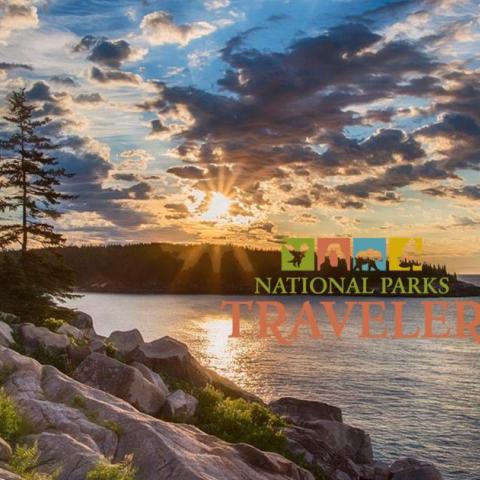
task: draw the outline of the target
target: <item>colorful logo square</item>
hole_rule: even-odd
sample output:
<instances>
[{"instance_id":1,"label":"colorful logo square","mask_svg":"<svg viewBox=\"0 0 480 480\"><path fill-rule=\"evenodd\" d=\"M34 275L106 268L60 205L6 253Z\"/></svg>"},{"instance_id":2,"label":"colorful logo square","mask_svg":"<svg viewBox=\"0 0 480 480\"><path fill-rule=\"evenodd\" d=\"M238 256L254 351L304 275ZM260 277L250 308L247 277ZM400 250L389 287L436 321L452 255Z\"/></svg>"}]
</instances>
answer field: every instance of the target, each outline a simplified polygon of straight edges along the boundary
<instances>
[{"instance_id":1,"label":"colorful logo square","mask_svg":"<svg viewBox=\"0 0 480 480\"><path fill-rule=\"evenodd\" d=\"M312 238L287 238L282 246L281 253L281 258L282 270L287 271L314 271L315 267L315 240Z\"/></svg>"},{"instance_id":2,"label":"colorful logo square","mask_svg":"<svg viewBox=\"0 0 480 480\"><path fill-rule=\"evenodd\" d=\"M337 237L333 237L329 238L317 238L317 269L322 273L327 274L332 273L345 272L350 270L350 259L352 255L351 250L351 240L348 236L343 238Z\"/></svg>"},{"instance_id":3,"label":"colorful logo square","mask_svg":"<svg viewBox=\"0 0 480 480\"><path fill-rule=\"evenodd\" d=\"M389 271L422 271L422 261L423 245L422 238L416 237L403 238L399 237L390 237L388 242Z\"/></svg>"},{"instance_id":4,"label":"colorful logo square","mask_svg":"<svg viewBox=\"0 0 480 480\"><path fill-rule=\"evenodd\" d=\"M353 238L353 271L386 271L387 264L386 253L386 238Z\"/></svg>"}]
</instances>

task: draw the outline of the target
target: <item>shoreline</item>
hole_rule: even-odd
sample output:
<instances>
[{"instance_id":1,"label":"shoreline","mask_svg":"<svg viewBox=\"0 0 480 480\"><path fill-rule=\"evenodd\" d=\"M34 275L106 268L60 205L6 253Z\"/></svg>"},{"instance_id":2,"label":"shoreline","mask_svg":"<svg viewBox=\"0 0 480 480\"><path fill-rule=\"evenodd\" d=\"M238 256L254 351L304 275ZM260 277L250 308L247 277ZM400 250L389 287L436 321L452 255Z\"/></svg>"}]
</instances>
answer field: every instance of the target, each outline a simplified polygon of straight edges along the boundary
<instances>
[{"instance_id":1,"label":"shoreline","mask_svg":"<svg viewBox=\"0 0 480 480\"><path fill-rule=\"evenodd\" d=\"M60 475L59 480L80 480L85 478L85 468L92 469L92 461L106 461L98 454L86 456L85 447L100 440L93 435L94 423L109 431L110 438L117 446L112 457L114 462L123 462L130 454L139 480L181 478L202 479L208 470L209 478L223 480L227 468L230 480L249 478L254 480L399 480L410 478L442 480L442 476L431 463L405 458L387 464L374 458L370 437L365 431L344 423L341 409L319 401L289 397L278 398L268 404L200 363L192 356L187 345L167 336L146 343L138 330L114 331L107 337L96 334L90 315L78 312L74 319L51 330L26 323L17 323L11 315L1 314L2 328L7 345L0 348L0 363L8 369L5 380L6 392L17 401L22 413L31 422L34 435L26 435L25 442L37 441L40 458L39 468L51 472L53 468L69 470L71 461L80 462L84 470L77 476ZM251 413L241 423L257 418L249 427L252 431L237 428L229 417L234 411ZM197 441L195 458L181 454L181 444ZM82 432L78 432L67 419L73 414L72 407L76 413L74 423L83 422ZM209 453L213 444L223 455L212 457ZM41 391L41 402L33 395L24 392ZM74 447L65 437L70 435L79 444ZM163 463L164 454L169 456L168 469ZM174 447L165 451L167 438ZM48 410L49 424L42 422ZM260 433L270 438L265 444ZM149 448L143 447L148 438ZM70 452L65 456L64 446Z\"/></svg>"}]
</instances>

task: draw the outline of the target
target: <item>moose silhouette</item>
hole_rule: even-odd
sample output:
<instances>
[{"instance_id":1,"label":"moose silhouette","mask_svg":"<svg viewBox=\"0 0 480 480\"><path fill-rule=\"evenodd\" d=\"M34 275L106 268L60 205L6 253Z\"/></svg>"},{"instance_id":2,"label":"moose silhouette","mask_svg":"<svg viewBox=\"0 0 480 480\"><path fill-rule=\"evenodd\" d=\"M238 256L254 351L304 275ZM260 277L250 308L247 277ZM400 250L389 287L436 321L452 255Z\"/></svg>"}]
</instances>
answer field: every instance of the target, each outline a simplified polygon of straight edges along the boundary
<instances>
[{"instance_id":1,"label":"moose silhouette","mask_svg":"<svg viewBox=\"0 0 480 480\"><path fill-rule=\"evenodd\" d=\"M299 268L306 254L309 249L308 245L304 244L300 246L300 250L296 250L292 245L287 245L287 248L289 252L292 256L293 258L287 262L291 263L294 267Z\"/></svg>"}]
</instances>

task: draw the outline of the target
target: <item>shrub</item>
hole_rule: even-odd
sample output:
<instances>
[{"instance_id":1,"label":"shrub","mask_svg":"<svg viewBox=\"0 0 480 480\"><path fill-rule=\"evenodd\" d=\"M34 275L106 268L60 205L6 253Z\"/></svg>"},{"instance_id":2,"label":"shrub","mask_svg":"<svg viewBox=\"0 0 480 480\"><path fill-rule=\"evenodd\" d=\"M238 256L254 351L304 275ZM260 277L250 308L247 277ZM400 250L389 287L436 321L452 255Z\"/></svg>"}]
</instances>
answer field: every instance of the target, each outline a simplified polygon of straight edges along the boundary
<instances>
[{"instance_id":1,"label":"shrub","mask_svg":"<svg viewBox=\"0 0 480 480\"><path fill-rule=\"evenodd\" d=\"M247 401L243 399L236 399L227 397L220 391L211 386L206 386L196 394L199 402L194 422L197 427L210 434L232 443L247 443L265 451L275 452L280 454L300 466L310 471L314 476L316 480L326 480L325 474L320 467L308 464L303 458L289 451L283 429L286 425L285 421L265 406L259 403Z\"/></svg>"},{"instance_id":2,"label":"shrub","mask_svg":"<svg viewBox=\"0 0 480 480\"><path fill-rule=\"evenodd\" d=\"M117 356L118 350L117 348L112 342L108 341L104 341L104 345L106 350L106 355L112 358L116 358Z\"/></svg>"},{"instance_id":3,"label":"shrub","mask_svg":"<svg viewBox=\"0 0 480 480\"><path fill-rule=\"evenodd\" d=\"M54 332L56 332L65 322L64 320L58 319L53 317L49 317L43 321L43 326Z\"/></svg>"},{"instance_id":4,"label":"shrub","mask_svg":"<svg viewBox=\"0 0 480 480\"><path fill-rule=\"evenodd\" d=\"M73 408L80 409L85 409L86 407L86 402L84 398L80 395L75 395L73 399L72 400L71 405Z\"/></svg>"},{"instance_id":5,"label":"shrub","mask_svg":"<svg viewBox=\"0 0 480 480\"><path fill-rule=\"evenodd\" d=\"M0 389L0 437L9 442L18 438L18 437L27 433L27 425L25 421L18 411L12 399L5 393L3 389Z\"/></svg>"},{"instance_id":6,"label":"shrub","mask_svg":"<svg viewBox=\"0 0 480 480\"><path fill-rule=\"evenodd\" d=\"M111 464L104 461L98 463L87 475L86 480L135 480L135 469L132 465L132 457L131 456L124 458L124 461L117 464Z\"/></svg>"},{"instance_id":7,"label":"shrub","mask_svg":"<svg viewBox=\"0 0 480 480\"><path fill-rule=\"evenodd\" d=\"M43 347L39 347L29 354L29 356L35 359L40 363L44 365L49 365L53 366L65 374L69 375L73 372L74 368L71 360L66 353L55 353Z\"/></svg>"},{"instance_id":8,"label":"shrub","mask_svg":"<svg viewBox=\"0 0 480 480\"><path fill-rule=\"evenodd\" d=\"M223 393L210 386L206 386L198 394L199 405L195 423L202 430L230 442L241 442L250 444L262 450L273 451L284 454L286 450L286 442L285 437L281 429L285 424L282 418L272 412L266 407L258 403L250 402L243 399L225 397Z\"/></svg>"},{"instance_id":9,"label":"shrub","mask_svg":"<svg viewBox=\"0 0 480 480\"><path fill-rule=\"evenodd\" d=\"M37 472L36 469L38 465L39 457L38 448L35 443L33 446L29 447L25 445L17 445L14 451L10 464L11 470L22 478L22 480L55 480L58 474L48 474Z\"/></svg>"}]
</instances>

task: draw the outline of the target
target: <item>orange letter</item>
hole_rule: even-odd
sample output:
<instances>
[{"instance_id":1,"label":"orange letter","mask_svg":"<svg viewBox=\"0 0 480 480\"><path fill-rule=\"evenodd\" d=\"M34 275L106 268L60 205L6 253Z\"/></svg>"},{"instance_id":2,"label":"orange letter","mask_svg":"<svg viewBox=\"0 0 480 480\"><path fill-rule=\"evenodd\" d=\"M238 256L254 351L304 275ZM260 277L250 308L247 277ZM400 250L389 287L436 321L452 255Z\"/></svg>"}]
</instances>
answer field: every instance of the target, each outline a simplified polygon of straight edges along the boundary
<instances>
[{"instance_id":1,"label":"orange letter","mask_svg":"<svg viewBox=\"0 0 480 480\"><path fill-rule=\"evenodd\" d=\"M414 333L408 334L403 333L403 307L406 302L404 301L393 301L392 303L394 308L395 328L393 338L398 339L409 339L418 338L420 334L420 330L418 325Z\"/></svg>"},{"instance_id":2,"label":"orange letter","mask_svg":"<svg viewBox=\"0 0 480 480\"><path fill-rule=\"evenodd\" d=\"M480 333L477 329L480 325L480 306L479 302L473 301L456 301L457 311L457 338L465 338L465 330L469 330L475 342L480 343ZM465 323L465 306L470 306L474 309L475 315L474 319L469 323Z\"/></svg>"},{"instance_id":3,"label":"orange letter","mask_svg":"<svg viewBox=\"0 0 480 480\"><path fill-rule=\"evenodd\" d=\"M347 306L347 310L345 313L343 320L339 323L336 313L333 307L335 302L326 302L320 302L324 308L328 318L337 337L341 337L343 331L350 316L352 312L353 308L358 302L345 302Z\"/></svg>"},{"instance_id":4,"label":"orange letter","mask_svg":"<svg viewBox=\"0 0 480 480\"><path fill-rule=\"evenodd\" d=\"M277 341L281 344L289 344L288 340L282 337L279 327L285 323L286 317L285 306L281 302L275 301L257 301L259 308L259 319L260 323L259 328L259 338L265 338L269 336L269 329L271 330ZM267 316L269 306L274 307L277 312L277 317L275 321L269 323Z\"/></svg>"},{"instance_id":5,"label":"orange letter","mask_svg":"<svg viewBox=\"0 0 480 480\"><path fill-rule=\"evenodd\" d=\"M303 303L302 307L295 320L295 323L291 333L288 338L292 340L296 339L298 336L298 332L299 328L303 325L309 326L311 331L311 337L317 339L322 337L322 335L317 324L310 302L308 301Z\"/></svg>"},{"instance_id":6,"label":"orange letter","mask_svg":"<svg viewBox=\"0 0 480 480\"><path fill-rule=\"evenodd\" d=\"M241 336L240 331L240 309L241 305L247 305L249 312L252 308L253 301L222 301L221 306L222 312L226 306L232 306L232 334L229 336L233 338Z\"/></svg>"},{"instance_id":7,"label":"orange letter","mask_svg":"<svg viewBox=\"0 0 480 480\"><path fill-rule=\"evenodd\" d=\"M444 333L439 334L435 334L433 330L433 322L437 321L443 324L448 323L446 319L444 314L440 314L437 318L433 316L433 305L438 305L442 307L443 311L448 309L448 301L426 301L421 303L423 303L425 311L425 333L424 338L448 338L450 335L450 328Z\"/></svg>"},{"instance_id":8,"label":"orange letter","mask_svg":"<svg viewBox=\"0 0 480 480\"><path fill-rule=\"evenodd\" d=\"M387 337L387 331L386 329L381 333L375 335L370 332L370 321L374 321L380 323L384 323L384 318L381 313L373 317L370 312L370 307L375 305L380 307L383 312L385 309L385 302L381 301L374 302L363 301L361 302L362 310L362 319L363 323L362 332L360 338L371 338L369 339L383 338Z\"/></svg>"}]
</instances>

